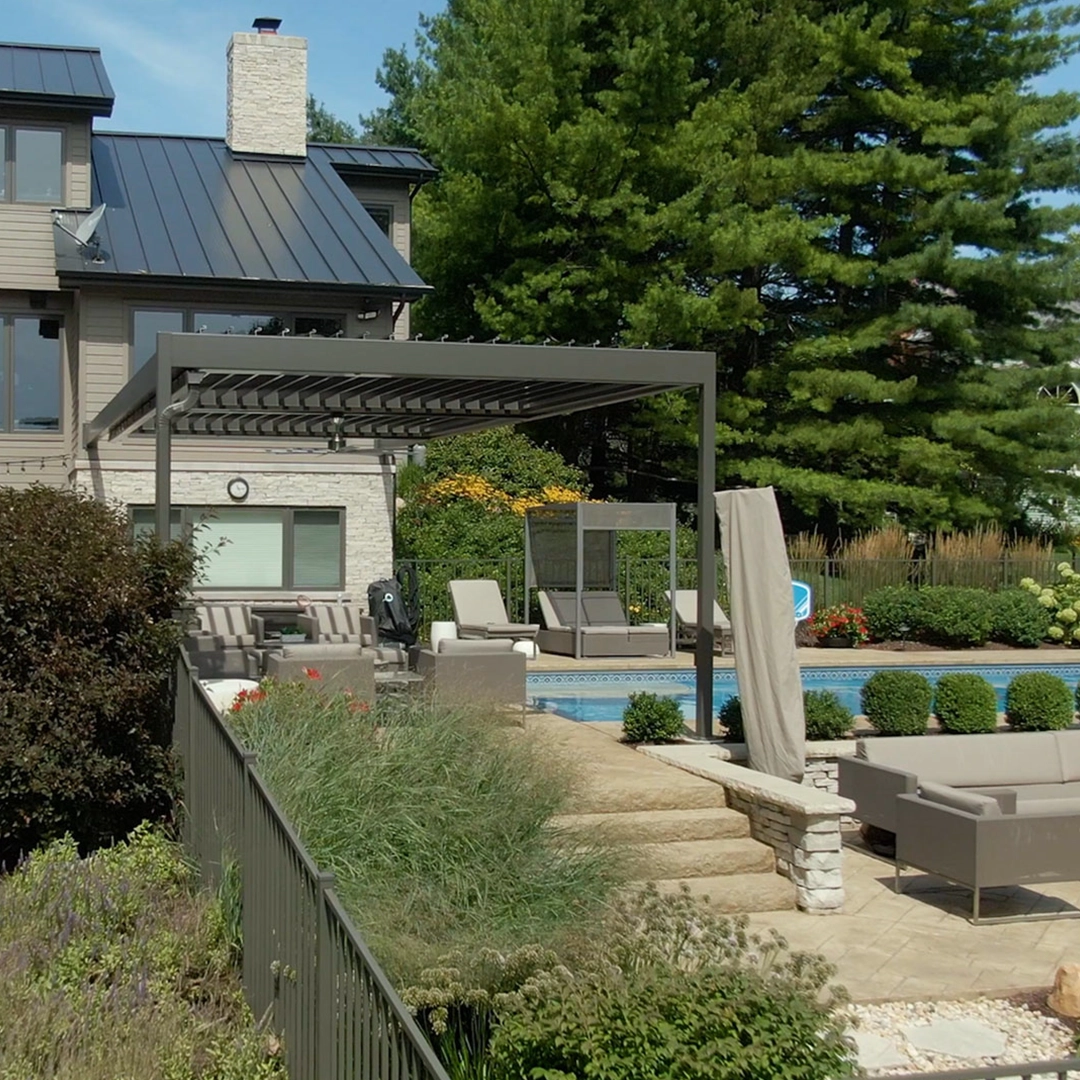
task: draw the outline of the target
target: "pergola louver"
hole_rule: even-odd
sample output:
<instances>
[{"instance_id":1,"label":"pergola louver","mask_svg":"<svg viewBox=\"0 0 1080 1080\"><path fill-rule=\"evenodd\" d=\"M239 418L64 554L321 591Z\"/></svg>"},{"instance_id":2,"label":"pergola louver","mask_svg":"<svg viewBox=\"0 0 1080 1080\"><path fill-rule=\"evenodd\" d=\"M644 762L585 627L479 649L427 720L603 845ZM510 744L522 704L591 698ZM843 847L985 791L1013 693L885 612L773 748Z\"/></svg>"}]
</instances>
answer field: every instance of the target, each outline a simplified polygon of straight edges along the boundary
<instances>
[{"instance_id":1,"label":"pergola louver","mask_svg":"<svg viewBox=\"0 0 1080 1080\"><path fill-rule=\"evenodd\" d=\"M157 352L83 430L87 448L135 429L156 433L155 505L158 535L168 536L171 499L171 441L173 436L324 440L334 431L345 437L419 441L508 424L529 422L677 390L697 391L699 405L698 534L699 626L697 653L697 731L710 736L712 711L713 609L716 572L712 500L715 483L715 357L710 353L661 350L386 340L159 333Z\"/></svg>"}]
</instances>

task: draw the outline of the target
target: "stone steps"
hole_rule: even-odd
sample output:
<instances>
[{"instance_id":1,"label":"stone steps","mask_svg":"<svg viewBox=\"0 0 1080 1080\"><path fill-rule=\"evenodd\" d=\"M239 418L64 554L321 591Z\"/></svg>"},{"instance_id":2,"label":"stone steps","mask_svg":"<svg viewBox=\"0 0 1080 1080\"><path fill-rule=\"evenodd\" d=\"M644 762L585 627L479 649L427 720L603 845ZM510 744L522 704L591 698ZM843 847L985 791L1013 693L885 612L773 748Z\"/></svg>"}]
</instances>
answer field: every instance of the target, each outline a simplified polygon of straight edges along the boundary
<instances>
[{"instance_id":1,"label":"stone steps","mask_svg":"<svg viewBox=\"0 0 1080 1080\"><path fill-rule=\"evenodd\" d=\"M646 844L673 841L709 840L750 836L749 821L745 815L721 806L707 806L698 808L629 811L614 813L594 813L567 815L553 820L553 825L561 828L588 830L608 843Z\"/></svg>"},{"instance_id":2,"label":"stone steps","mask_svg":"<svg viewBox=\"0 0 1080 1080\"><path fill-rule=\"evenodd\" d=\"M602 814L606 815L647 811L689 810L728 807L725 792L721 785L704 782L699 786L663 786L623 784L605 784L587 788L575 797L573 810L579 815ZM637 753L626 747L626 753Z\"/></svg>"},{"instance_id":3,"label":"stone steps","mask_svg":"<svg viewBox=\"0 0 1080 1080\"><path fill-rule=\"evenodd\" d=\"M628 845L628 851L635 865L635 877L639 880L654 880L704 878L712 879L727 876L757 874L775 876L775 857L771 848L748 837L702 840L688 840Z\"/></svg>"},{"instance_id":4,"label":"stone steps","mask_svg":"<svg viewBox=\"0 0 1080 1080\"><path fill-rule=\"evenodd\" d=\"M790 880L775 873L741 873L679 879L663 879L652 882L663 893L676 893L685 885L694 897L707 898L709 907L715 912L729 914L795 910L795 886Z\"/></svg>"}]
</instances>

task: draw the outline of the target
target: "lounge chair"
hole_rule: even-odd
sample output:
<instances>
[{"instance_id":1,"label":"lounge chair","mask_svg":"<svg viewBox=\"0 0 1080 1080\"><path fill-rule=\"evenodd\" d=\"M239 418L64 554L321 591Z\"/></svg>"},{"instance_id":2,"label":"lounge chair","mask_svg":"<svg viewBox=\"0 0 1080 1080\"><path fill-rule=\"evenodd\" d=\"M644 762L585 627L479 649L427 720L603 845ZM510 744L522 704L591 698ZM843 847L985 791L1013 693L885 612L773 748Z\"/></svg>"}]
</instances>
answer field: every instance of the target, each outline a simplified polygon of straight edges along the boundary
<instances>
[{"instance_id":1,"label":"lounge chair","mask_svg":"<svg viewBox=\"0 0 1080 1080\"><path fill-rule=\"evenodd\" d=\"M582 594L581 657L667 655L670 651L670 637L668 627L630 625L617 593L609 591L590 591ZM537 643L542 651L571 656L576 656L576 594L572 592L542 591L538 594L545 627L537 635Z\"/></svg>"},{"instance_id":2,"label":"lounge chair","mask_svg":"<svg viewBox=\"0 0 1080 1080\"><path fill-rule=\"evenodd\" d=\"M678 643L685 645L693 645L696 641L696 630L698 623L698 603L697 590L676 590L674 604L678 627ZM734 653L732 628L729 618L715 599L713 617L716 634L716 648L721 655ZM665 598L671 603L670 590L665 590Z\"/></svg>"},{"instance_id":3,"label":"lounge chair","mask_svg":"<svg viewBox=\"0 0 1080 1080\"><path fill-rule=\"evenodd\" d=\"M534 641L540 628L538 624L513 623L509 620L498 583L490 579L450 580L449 589L453 606L459 639L504 639Z\"/></svg>"}]
</instances>

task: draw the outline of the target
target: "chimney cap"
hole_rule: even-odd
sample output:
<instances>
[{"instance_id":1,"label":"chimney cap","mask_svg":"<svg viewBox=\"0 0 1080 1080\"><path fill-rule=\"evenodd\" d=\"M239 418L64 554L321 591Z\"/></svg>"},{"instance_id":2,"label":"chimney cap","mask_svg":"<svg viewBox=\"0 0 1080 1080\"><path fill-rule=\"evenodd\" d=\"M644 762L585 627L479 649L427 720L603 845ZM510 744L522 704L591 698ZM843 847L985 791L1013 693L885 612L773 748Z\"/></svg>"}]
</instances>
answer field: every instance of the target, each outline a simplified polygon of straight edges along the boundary
<instances>
[{"instance_id":1,"label":"chimney cap","mask_svg":"<svg viewBox=\"0 0 1080 1080\"><path fill-rule=\"evenodd\" d=\"M259 33L276 34L279 27L282 21L280 18L266 17L259 17L254 20L252 25Z\"/></svg>"}]
</instances>

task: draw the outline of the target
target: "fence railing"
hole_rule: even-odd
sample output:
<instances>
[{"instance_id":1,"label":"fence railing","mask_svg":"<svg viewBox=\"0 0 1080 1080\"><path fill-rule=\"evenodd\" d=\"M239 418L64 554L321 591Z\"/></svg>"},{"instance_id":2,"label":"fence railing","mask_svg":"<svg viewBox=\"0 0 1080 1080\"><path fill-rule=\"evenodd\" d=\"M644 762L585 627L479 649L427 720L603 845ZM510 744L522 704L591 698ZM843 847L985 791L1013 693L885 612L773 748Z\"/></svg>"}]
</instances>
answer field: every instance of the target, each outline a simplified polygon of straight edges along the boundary
<instances>
[{"instance_id":1,"label":"fence railing","mask_svg":"<svg viewBox=\"0 0 1080 1080\"><path fill-rule=\"evenodd\" d=\"M883 586L908 584L918 587L937 585L958 585L994 590L1015 586L1026 576L1047 584L1056 578L1056 559L1006 558L992 560L932 558L910 559L874 559L828 558L790 561L792 577L810 583L815 608L846 602L859 606L868 593ZM434 621L454 619L447 585L454 578L492 578L499 582L511 620L522 620L525 615L525 567L523 554L482 559L403 560L416 569L420 591L421 619L425 629ZM668 605L663 593L670 587L667 558L621 557L617 562L616 578L618 591L632 622L667 621ZM695 559L677 559L676 576L678 589L697 588L697 568ZM717 567L717 592L721 605L727 607L727 591L722 564ZM535 597L531 608L533 620L539 617Z\"/></svg>"},{"instance_id":2,"label":"fence railing","mask_svg":"<svg viewBox=\"0 0 1080 1080\"><path fill-rule=\"evenodd\" d=\"M1019 1078L1019 1080L1031 1080L1035 1077L1051 1076L1061 1080L1080 1077L1080 1058L1071 1058L1046 1061L1020 1063L1011 1065L989 1065L960 1070L905 1074L893 1074L889 1080L1005 1080L1005 1078Z\"/></svg>"},{"instance_id":3,"label":"fence railing","mask_svg":"<svg viewBox=\"0 0 1080 1080\"><path fill-rule=\"evenodd\" d=\"M184 768L184 842L199 864L205 882L213 888L229 874L237 875L242 903L242 963L245 994L255 1017L264 1017L283 1042L290 1080L449 1080L432 1049L349 918L334 891L334 876L320 870L295 834L257 771L255 756L244 749L215 710L182 652L177 668L174 739Z\"/></svg>"}]
</instances>

